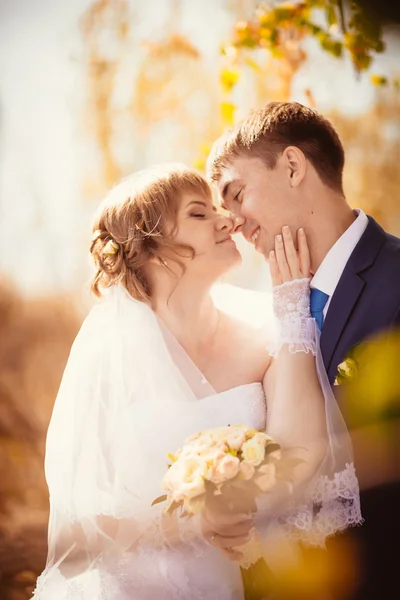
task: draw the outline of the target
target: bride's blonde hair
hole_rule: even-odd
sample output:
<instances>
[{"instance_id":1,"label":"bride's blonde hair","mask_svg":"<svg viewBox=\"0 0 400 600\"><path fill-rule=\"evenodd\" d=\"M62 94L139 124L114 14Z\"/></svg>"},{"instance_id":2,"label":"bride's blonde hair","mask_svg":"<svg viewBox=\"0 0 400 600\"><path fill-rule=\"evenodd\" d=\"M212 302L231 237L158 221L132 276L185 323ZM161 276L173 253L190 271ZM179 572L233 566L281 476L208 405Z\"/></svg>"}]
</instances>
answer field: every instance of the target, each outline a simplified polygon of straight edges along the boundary
<instances>
[{"instance_id":1,"label":"bride's blonde hair","mask_svg":"<svg viewBox=\"0 0 400 600\"><path fill-rule=\"evenodd\" d=\"M163 249L174 247L173 238L176 231L176 218L182 196L188 193L196 193L211 199L211 190L205 179L197 172L180 164L166 164L136 172L123 180L111 190L100 207L93 226L93 235L90 249L96 268L96 272L90 288L95 295L100 296L101 290L121 282L133 298L143 301L151 301L150 283L146 277L144 268L150 259L157 257L163 262L161 254Z\"/></svg>"}]
</instances>

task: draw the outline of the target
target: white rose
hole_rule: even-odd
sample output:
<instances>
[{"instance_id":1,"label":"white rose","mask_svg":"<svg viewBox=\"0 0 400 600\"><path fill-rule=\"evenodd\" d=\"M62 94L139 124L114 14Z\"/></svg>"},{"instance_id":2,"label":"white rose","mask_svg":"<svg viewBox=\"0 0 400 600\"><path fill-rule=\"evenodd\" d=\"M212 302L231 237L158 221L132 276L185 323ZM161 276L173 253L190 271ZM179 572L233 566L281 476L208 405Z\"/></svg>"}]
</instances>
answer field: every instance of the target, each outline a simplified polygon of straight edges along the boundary
<instances>
[{"instance_id":1,"label":"white rose","mask_svg":"<svg viewBox=\"0 0 400 600\"><path fill-rule=\"evenodd\" d=\"M206 462L192 457L183 457L181 456L170 468L164 477L162 483L163 488L171 491L175 501L179 501L197 496L205 492L205 484L204 480L207 467Z\"/></svg>"},{"instance_id":2,"label":"white rose","mask_svg":"<svg viewBox=\"0 0 400 600\"><path fill-rule=\"evenodd\" d=\"M206 431L198 437L194 439L189 443L185 444L181 452L181 456L192 456L196 454L200 455L206 455L213 452L217 449L225 449L226 445L220 440L213 436L210 431Z\"/></svg>"},{"instance_id":3,"label":"white rose","mask_svg":"<svg viewBox=\"0 0 400 600\"><path fill-rule=\"evenodd\" d=\"M267 492L275 485L276 481L276 474L275 465L271 464L267 464L261 466L258 471L255 481L258 486L263 492Z\"/></svg>"},{"instance_id":4,"label":"white rose","mask_svg":"<svg viewBox=\"0 0 400 600\"><path fill-rule=\"evenodd\" d=\"M207 478L215 484L223 483L229 480L234 478L237 474L239 470L239 466L240 462L238 458L229 454L225 454L215 459L208 472Z\"/></svg>"},{"instance_id":5,"label":"white rose","mask_svg":"<svg viewBox=\"0 0 400 600\"><path fill-rule=\"evenodd\" d=\"M234 450L239 450L245 441L246 440L244 431L240 429L232 428L232 432L231 430L226 438L226 443L229 447L230 448Z\"/></svg>"},{"instance_id":6,"label":"white rose","mask_svg":"<svg viewBox=\"0 0 400 600\"><path fill-rule=\"evenodd\" d=\"M249 462L243 460L240 464L239 469L242 476L244 480L248 480L252 478L254 474L255 470L255 468L253 464Z\"/></svg>"},{"instance_id":7,"label":"white rose","mask_svg":"<svg viewBox=\"0 0 400 600\"><path fill-rule=\"evenodd\" d=\"M244 460L251 463L256 466L260 464L264 460L265 454L265 441L261 435L261 437L256 434L252 438L244 443L242 447L242 456Z\"/></svg>"}]
</instances>

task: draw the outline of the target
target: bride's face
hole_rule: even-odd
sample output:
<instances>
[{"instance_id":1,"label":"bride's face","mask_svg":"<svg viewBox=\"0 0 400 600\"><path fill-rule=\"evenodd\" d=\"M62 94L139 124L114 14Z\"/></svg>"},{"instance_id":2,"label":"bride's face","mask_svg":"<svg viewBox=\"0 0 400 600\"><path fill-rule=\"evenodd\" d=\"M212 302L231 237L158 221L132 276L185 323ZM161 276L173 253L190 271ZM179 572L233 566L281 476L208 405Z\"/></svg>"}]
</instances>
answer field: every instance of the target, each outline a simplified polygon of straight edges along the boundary
<instances>
[{"instance_id":1,"label":"bride's face","mask_svg":"<svg viewBox=\"0 0 400 600\"><path fill-rule=\"evenodd\" d=\"M232 237L234 226L232 219L219 213L210 199L202 195L186 194L182 198L177 217L175 243L191 247L195 255L189 257L186 252L184 257L178 257L185 264L186 272L194 274L199 277L203 276L208 279L216 279L241 262L241 256Z\"/></svg>"}]
</instances>

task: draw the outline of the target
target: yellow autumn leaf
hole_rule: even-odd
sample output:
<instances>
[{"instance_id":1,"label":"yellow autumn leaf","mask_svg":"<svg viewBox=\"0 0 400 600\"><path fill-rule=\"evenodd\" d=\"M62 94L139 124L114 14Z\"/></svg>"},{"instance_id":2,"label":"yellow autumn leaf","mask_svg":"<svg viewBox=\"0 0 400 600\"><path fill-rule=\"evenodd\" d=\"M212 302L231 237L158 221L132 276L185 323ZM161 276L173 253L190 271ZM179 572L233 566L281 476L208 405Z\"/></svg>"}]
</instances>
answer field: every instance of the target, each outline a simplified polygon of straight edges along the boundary
<instances>
[{"instance_id":1,"label":"yellow autumn leaf","mask_svg":"<svg viewBox=\"0 0 400 600\"><path fill-rule=\"evenodd\" d=\"M234 104L229 102L222 102L221 105L221 115L225 125L233 125L234 123L234 115L236 108Z\"/></svg>"},{"instance_id":2,"label":"yellow autumn leaf","mask_svg":"<svg viewBox=\"0 0 400 600\"><path fill-rule=\"evenodd\" d=\"M370 80L372 84L379 87L379 86L383 86L387 84L388 82L387 78L384 76L374 74L370 76Z\"/></svg>"},{"instance_id":3,"label":"yellow autumn leaf","mask_svg":"<svg viewBox=\"0 0 400 600\"><path fill-rule=\"evenodd\" d=\"M220 80L222 87L225 92L230 92L237 82L239 77L239 73L237 70L229 69L223 69L220 74Z\"/></svg>"}]
</instances>

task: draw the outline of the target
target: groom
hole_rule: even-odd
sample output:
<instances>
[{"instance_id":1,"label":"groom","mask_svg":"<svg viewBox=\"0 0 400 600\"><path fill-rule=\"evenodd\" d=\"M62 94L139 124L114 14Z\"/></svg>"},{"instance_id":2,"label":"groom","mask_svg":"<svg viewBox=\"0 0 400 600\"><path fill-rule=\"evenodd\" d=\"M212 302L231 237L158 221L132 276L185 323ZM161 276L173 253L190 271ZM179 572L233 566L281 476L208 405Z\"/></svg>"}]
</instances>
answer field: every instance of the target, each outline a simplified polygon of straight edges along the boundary
<instances>
[{"instance_id":1,"label":"groom","mask_svg":"<svg viewBox=\"0 0 400 600\"><path fill-rule=\"evenodd\" d=\"M274 238L284 225L290 225L293 237L301 226L305 229L311 253L311 311L321 329L321 347L324 363L332 385L335 379L338 367L354 346L380 332L400 326L400 239L386 233L375 220L359 209L353 210L347 202L343 189L344 150L338 135L330 122L316 111L296 103L272 102L254 113L214 143L207 165L208 176L218 187L222 205L236 217L237 227L255 248L267 257L274 246ZM362 507L365 524L354 533L363 553L361 572L362 582L355 598L391 598L383 592L394 582L397 570L388 566L398 551L395 545L394 520L390 529L390 518L398 518L390 512L394 499L400 500L399 484L392 484L386 492L378 488L362 493ZM383 545L378 539L386 525L388 536Z\"/></svg>"}]
</instances>

